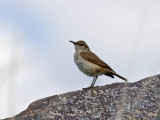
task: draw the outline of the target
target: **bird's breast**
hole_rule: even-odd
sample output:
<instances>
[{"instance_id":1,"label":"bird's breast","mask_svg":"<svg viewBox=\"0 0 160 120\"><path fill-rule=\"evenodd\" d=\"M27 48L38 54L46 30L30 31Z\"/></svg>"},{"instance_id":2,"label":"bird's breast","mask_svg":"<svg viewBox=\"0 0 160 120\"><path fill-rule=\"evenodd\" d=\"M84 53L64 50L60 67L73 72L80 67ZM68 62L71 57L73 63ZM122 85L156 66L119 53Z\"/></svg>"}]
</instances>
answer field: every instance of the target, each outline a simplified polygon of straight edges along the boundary
<instances>
[{"instance_id":1,"label":"bird's breast","mask_svg":"<svg viewBox=\"0 0 160 120\"><path fill-rule=\"evenodd\" d=\"M76 54L75 52L74 57L74 61L79 69L80 71L89 76L97 76L103 74L103 73L105 69L99 66L88 61L83 58L82 58L80 54Z\"/></svg>"}]
</instances>

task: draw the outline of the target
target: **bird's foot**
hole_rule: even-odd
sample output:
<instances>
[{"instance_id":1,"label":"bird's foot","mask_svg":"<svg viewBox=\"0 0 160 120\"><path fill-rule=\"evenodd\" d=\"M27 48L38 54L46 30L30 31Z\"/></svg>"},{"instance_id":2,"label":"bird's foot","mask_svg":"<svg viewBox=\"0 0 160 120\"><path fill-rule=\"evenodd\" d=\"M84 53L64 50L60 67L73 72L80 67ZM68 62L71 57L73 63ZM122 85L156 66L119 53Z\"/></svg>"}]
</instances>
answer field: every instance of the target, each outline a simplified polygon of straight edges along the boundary
<instances>
[{"instance_id":1,"label":"bird's foot","mask_svg":"<svg viewBox=\"0 0 160 120\"><path fill-rule=\"evenodd\" d=\"M93 87L95 86L91 86L86 88L81 88L84 90L88 90L94 88L100 87L101 86L97 86Z\"/></svg>"},{"instance_id":2,"label":"bird's foot","mask_svg":"<svg viewBox=\"0 0 160 120\"><path fill-rule=\"evenodd\" d=\"M94 87L88 87L86 88L81 88L84 90L88 90Z\"/></svg>"}]
</instances>

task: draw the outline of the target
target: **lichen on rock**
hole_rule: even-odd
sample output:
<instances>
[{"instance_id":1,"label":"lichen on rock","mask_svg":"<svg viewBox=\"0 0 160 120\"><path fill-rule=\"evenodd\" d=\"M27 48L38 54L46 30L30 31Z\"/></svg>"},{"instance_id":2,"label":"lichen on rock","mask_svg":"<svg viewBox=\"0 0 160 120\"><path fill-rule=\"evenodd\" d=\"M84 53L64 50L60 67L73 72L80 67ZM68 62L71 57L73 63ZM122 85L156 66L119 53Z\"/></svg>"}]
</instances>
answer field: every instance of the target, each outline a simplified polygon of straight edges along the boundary
<instances>
[{"instance_id":1,"label":"lichen on rock","mask_svg":"<svg viewBox=\"0 0 160 120\"><path fill-rule=\"evenodd\" d=\"M8 120L98 120L143 120L160 120L160 75L156 75L139 81L134 83L116 83L109 85L107 85L86 90L81 90L53 96L38 100L32 103L26 110L22 112L18 115Z\"/></svg>"}]
</instances>

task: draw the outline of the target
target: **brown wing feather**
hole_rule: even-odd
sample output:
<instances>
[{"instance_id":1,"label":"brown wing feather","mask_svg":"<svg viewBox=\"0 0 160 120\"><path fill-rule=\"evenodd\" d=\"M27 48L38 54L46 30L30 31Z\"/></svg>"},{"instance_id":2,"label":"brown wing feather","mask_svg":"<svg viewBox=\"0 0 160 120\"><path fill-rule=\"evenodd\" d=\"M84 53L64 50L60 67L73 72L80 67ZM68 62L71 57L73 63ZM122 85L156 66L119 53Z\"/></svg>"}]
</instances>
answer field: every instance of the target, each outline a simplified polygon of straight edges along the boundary
<instances>
[{"instance_id":1,"label":"brown wing feather","mask_svg":"<svg viewBox=\"0 0 160 120\"><path fill-rule=\"evenodd\" d=\"M80 53L83 58L88 61L100 66L104 68L106 68L112 70L114 72L110 66L108 65L98 57L98 56L91 52L82 52Z\"/></svg>"}]
</instances>

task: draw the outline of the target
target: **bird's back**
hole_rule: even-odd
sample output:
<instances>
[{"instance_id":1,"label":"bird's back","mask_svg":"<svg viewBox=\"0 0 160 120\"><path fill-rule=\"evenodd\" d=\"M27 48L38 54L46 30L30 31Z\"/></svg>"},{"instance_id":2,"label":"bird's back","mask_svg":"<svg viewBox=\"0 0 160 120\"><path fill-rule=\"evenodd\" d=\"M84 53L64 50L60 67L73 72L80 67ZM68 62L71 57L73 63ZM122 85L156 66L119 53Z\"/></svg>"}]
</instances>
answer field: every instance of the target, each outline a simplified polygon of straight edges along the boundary
<instances>
[{"instance_id":1,"label":"bird's back","mask_svg":"<svg viewBox=\"0 0 160 120\"><path fill-rule=\"evenodd\" d=\"M88 61L100 66L104 68L106 68L113 71L113 70L110 66L100 59L97 55L92 52L81 52L80 54L82 57L83 58Z\"/></svg>"}]
</instances>

